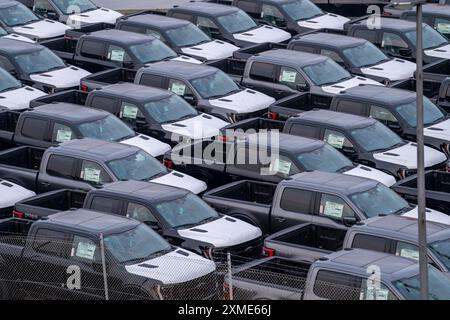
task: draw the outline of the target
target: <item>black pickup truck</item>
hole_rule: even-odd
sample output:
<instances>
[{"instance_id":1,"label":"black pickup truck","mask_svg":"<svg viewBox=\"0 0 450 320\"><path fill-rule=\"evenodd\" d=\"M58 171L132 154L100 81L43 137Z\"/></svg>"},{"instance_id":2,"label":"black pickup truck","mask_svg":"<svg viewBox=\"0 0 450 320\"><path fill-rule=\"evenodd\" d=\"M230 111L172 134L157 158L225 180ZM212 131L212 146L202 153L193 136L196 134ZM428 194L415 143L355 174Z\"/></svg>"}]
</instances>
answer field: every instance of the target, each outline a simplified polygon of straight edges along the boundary
<instances>
[{"instance_id":1,"label":"black pickup truck","mask_svg":"<svg viewBox=\"0 0 450 320\"><path fill-rule=\"evenodd\" d=\"M153 300L166 299L187 299L191 298L206 299L216 296L216 273L214 263L195 254L172 246L143 223L123 217L86 210L77 210L58 213L37 222L13 218L0 221L0 299L32 298L69 300L76 299L105 299L104 266L107 271L106 278L108 285L110 299L149 299ZM78 288L74 289L70 276L76 275L74 268L78 270L78 275L82 280ZM152 265L152 269L141 265L145 263ZM163 267L168 273L159 270Z\"/></svg>"}]
</instances>

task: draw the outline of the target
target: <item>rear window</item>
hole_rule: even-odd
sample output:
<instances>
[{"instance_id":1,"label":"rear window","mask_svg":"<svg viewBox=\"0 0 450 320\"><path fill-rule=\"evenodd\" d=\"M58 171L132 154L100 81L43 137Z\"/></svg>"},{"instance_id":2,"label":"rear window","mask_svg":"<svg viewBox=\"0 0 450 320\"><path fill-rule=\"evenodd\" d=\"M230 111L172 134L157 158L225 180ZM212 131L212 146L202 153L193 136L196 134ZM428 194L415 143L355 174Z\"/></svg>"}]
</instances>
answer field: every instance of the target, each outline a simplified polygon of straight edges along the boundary
<instances>
[{"instance_id":1,"label":"rear window","mask_svg":"<svg viewBox=\"0 0 450 320\"><path fill-rule=\"evenodd\" d=\"M45 140L47 132L49 122L48 121L30 117L24 120L21 132L23 136L30 138L32 138L38 140Z\"/></svg>"},{"instance_id":2,"label":"rear window","mask_svg":"<svg viewBox=\"0 0 450 320\"><path fill-rule=\"evenodd\" d=\"M321 298L332 300L360 300L360 294L361 290L362 278L355 276L333 271L321 270L317 274L314 284L313 290L314 294Z\"/></svg>"},{"instance_id":3,"label":"rear window","mask_svg":"<svg viewBox=\"0 0 450 320\"><path fill-rule=\"evenodd\" d=\"M93 98L91 103L91 107L94 108L107 111L111 113L117 113L117 110L115 110L115 99L105 97L97 96Z\"/></svg>"},{"instance_id":4,"label":"rear window","mask_svg":"<svg viewBox=\"0 0 450 320\"><path fill-rule=\"evenodd\" d=\"M264 81L273 82L275 74L275 66L271 64L256 62L254 62L251 67L250 73L250 77L255 80L259 80Z\"/></svg>"},{"instance_id":5,"label":"rear window","mask_svg":"<svg viewBox=\"0 0 450 320\"><path fill-rule=\"evenodd\" d=\"M66 178L71 179L75 179L74 174L75 170L74 170L77 160L74 158L58 155L52 155L49 159L47 166L47 174L54 176Z\"/></svg>"},{"instance_id":6,"label":"rear window","mask_svg":"<svg viewBox=\"0 0 450 320\"><path fill-rule=\"evenodd\" d=\"M160 88L164 88L165 78L165 77L155 75L147 74L143 74L140 79L139 84L148 86L153 87Z\"/></svg>"},{"instance_id":7,"label":"rear window","mask_svg":"<svg viewBox=\"0 0 450 320\"><path fill-rule=\"evenodd\" d=\"M376 43L376 30L358 29L354 32L353 36L356 37L363 38L373 43Z\"/></svg>"},{"instance_id":8,"label":"rear window","mask_svg":"<svg viewBox=\"0 0 450 320\"><path fill-rule=\"evenodd\" d=\"M98 59L102 59L104 57L105 53L105 44L103 44L99 43L99 42L87 40L83 42L81 49L81 55L82 55L86 57Z\"/></svg>"},{"instance_id":9,"label":"rear window","mask_svg":"<svg viewBox=\"0 0 450 320\"><path fill-rule=\"evenodd\" d=\"M170 16L175 18L191 21L192 23L193 19L193 16L189 14L177 12L172 12Z\"/></svg>"},{"instance_id":10,"label":"rear window","mask_svg":"<svg viewBox=\"0 0 450 320\"><path fill-rule=\"evenodd\" d=\"M313 138L318 138L318 136L319 128L313 127L313 126L298 124L293 124L290 129L289 132L290 134L304 137Z\"/></svg>"},{"instance_id":11,"label":"rear window","mask_svg":"<svg viewBox=\"0 0 450 320\"><path fill-rule=\"evenodd\" d=\"M314 192L295 188L286 188L283 192L280 205L283 210L294 212L304 213L306 214L311 213L311 206L310 206L312 199L313 201Z\"/></svg>"},{"instance_id":12,"label":"rear window","mask_svg":"<svg viewBox=\"0 0 450 320\"><path fill-rule=\"evenodd\" d=\"M346 113L357 115L363 115L364 109L364 104L357 102L345 100L341 100L338 104L337 109L336 111Z\"/></svg>"},{"instance_id":13,"label":"rear window","mask_svg":"<svg viewBox=\"0 0 450 320\"><path fill-rule=\"evenodd\" d=\"M388 252L390 246L391 240L385 238L374 236L362 234L357 234L354 238L353 240L352 247L355 248L365 249L374 251L383 252Z\"/></svg>"}]
</instances>

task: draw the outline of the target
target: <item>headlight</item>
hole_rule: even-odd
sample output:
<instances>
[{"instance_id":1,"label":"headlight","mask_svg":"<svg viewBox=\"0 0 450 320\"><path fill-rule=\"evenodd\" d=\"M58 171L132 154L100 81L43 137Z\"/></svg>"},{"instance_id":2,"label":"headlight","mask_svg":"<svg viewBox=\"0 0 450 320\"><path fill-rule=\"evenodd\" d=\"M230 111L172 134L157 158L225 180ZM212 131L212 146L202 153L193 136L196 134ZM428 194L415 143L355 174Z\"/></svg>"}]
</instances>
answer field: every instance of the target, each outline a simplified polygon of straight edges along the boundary
<instances>
[{"instance_id":1,"label":"headlight","mask_svg":"<svg viewBox=\"0 0 450 320\"><path fill-rule=\"evenodd\" d=\"M55 93L56 89L55 87L47 86L43 86L44 92L49 93L47 94L51 94Z\"/></svg>"},{"instance_id":2,"label":"headlight","mask_svg":"<svg viewBox=\"0 0 450 320\"><path fill-rule=\"evenodd\" d=\"M214 247L202 247L201 249L204 256L205 257L210 260L213 260L214 256Z\"/></svg>"},{"instance_id":3,"label":"headlight","mask_svg":"<svg viewBox=\"0 0 450 320\"><path fill-rule=\"evenodd\" d=\"M410 169L402 168L398 170L398 175L400 179L403 179L407 177L417 173L417 169Z\"/></svg>"},{"instance_id":4,"label":"headlight","mask_svg":"<svg viewBox=\"0 0 450 320\"><path fill-rule=\"evenodd\" d=\"M446 143L442 144L441 147L442 151L447 155L448 158L450 155L450 144Z\"/></svg>"},{"instance_id":5,"label":"headlight","mask_svg":"<svg viewBox=\"0 0 450 320\"><path fill-rule=\"evenodd\" d=\"M227 113L227 117L230 122L233 123L237 122L237 115L234 113L230 114L232 113L228 114Z\"/></svg>"}]
</instances>

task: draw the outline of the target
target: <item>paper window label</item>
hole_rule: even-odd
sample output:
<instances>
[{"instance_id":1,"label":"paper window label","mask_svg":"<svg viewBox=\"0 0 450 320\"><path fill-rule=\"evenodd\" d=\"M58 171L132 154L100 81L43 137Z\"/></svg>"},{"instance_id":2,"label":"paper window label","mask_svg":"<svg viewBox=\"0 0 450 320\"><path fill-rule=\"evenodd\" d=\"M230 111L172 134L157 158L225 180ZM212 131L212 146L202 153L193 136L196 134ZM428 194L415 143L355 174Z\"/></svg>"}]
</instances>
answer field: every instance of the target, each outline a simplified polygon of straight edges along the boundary
<instances>
[{"instance_id":1,"label":"paper window label","mask_svg":"<svg viewBox=\"0 0 450 320\"><path fill-rule=\"evenodd\" d=\"M170 90L174 93L178 95L183 96L185 93L186 89L186 85L182 84L184 83L175 82L173 83L172 84Z\"/></svg>"},{"instance_id":2,"label":"paper window label","mask_svg":"<svg viewBox=\"0 0 450 320\"><path fill-rule=\"evenodd\" d=\"M276 172L281 173L287 175L289 174L292 163L289 161L287 161L279 159L273 159L275 160L271 162L269 169L272 172Z\"/></svg>"},{"instance_id":3,"label":"paper window label","mask_svg":"<svg viewBox=\"0 0 450 320\"><path fill-rule=\"evenodd\" d=\"M336 148L342 149L341 148L343 147L345 139L345 137L343 136L331 134L330 133L327 139L327 143Z\"/></svg>"},{"instance_id":4,"label":"paper window label","mask_svg":"<svg viewBox=\"0 0 450 320\"><path fill-rule=\"evenodd\" d=\"M121 117L132 119L136 119L137 117L138 112L138 108L135 106L124 105L122 111L122 115Z\"/></svg>"},{"instance_id":5,"label":"paper window label","mask_svg":"<svg viewBox=\"0 0 450 320\"><path fill-rule=\"evenodd\" d=\"M68 141L70 141L72 137L72 131L70 130L59 129L57 132L56 141L60 143Z\"/></svg>"},{"instance_id":6,"label":"paper window label","mask_svg":"<svg viewBox=\"0 0 450 320\"><path fill-rule=\"evenodd\" d=\"M280 81L285 82L291 83L295 83L296 79L297 72L293 71L283 70L281 75L280 77Z\"/></svg>"},{"instance_id":7,"label":"paper window label","mask_svg":"<svg viewBox=\"0 0 450 320\"><path fill-rule=\"evenodd\" d=\"M89 243L79 242L77 247L75 255L78 257L86 259L93 260L94 258L95 251L96 247L94 244Z\"/></svg>"},{"instance_id":8,"label":"paper window label","mask_svg":"<svg viewBox=\"0 0 450 320\"><path fill-rule=\"evenodd\" d=\"M138 153L136 156L136 161L140 162L145 160L145 158L142 154Z\"/></svg>"},{"instance_id":9,"label":"paper window label","mask_svg":"<svg viewBox=\"0 0 450 320\"><path fill-rule=\"evenodd\" d=\"M446 23L438 23L436 28L438 32L444 33L446 34L450 33L450 24Z\"/></svg>"},{"instance_id":10,"label":"paper window label","mask_svg":"<svg viewBox=\"0 0 450 320\"><path fill-rule=\"evenodd\" d=\"M400 256L413 259L415 260L419 260L419 252L415 250L411 249L401 249L400 254Z\"/></svg>"},{"instance_id":11,"label":"paper window label","mask_svg":"<svg viewBox=\"0 0 450 320\"><path fill-rule=\"evenodd\" d=\"M112 49L110 53L110 60L113 61L123 62L124 60L125 51L123 50L116 50Z\"/></svg>"},{"instance_id":12,"label":"paper window label","mask_svg":"<svg viewBox=\"0 0 450 320\"><path fill-rule=\"evenodd\" d=\"M374 287L368 287L366 291L366 300L388 300L389 291L387 289L383 289Z\"/></svg>"},{"instance_id":13,"label":"paper window label","mask_svg":"<svg viewBox=\"0 0 450 320\"><path fill-rule=\"evenodd\" d=\"M93 168L85 168L84 171L83 179L87 181L96 182L96 183L100 182L100 176L101 170Z\"/></svg>"},{"instance_id":14,"label":"paper window label","mask_svg":"<svg viewBox=\"0 0 450 320\"><path fill-rule=\"evenodd\" d=\"M329 201L326 201L324 211L324 215L333 217L337 218L341 218L343 214L344 205L342 204Z\"/></svg>"}]
</instances>

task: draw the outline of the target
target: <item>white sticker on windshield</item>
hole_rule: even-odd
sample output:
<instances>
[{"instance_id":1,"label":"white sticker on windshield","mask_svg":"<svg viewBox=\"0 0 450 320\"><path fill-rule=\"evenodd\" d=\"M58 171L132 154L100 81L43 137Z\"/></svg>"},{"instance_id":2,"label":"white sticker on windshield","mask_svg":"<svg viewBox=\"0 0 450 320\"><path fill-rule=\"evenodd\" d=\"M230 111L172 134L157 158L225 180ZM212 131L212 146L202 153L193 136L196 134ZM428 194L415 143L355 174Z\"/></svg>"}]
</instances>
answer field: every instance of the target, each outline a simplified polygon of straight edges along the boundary
<instances>
[{"instance_id":1,"label":"white sticker on windshield","mask_svg":"<svg viewBox=\"0 0 450 320\"><path fill-rule=\"evenodd\" d=\"M370 287L367 287L366 294L366 300L388 300L388 297L389 291L386 289L377 288L374 286Z\"/></svg>"},{"instance_id":2,"label":"white sticker on windshield","mask_svg":"<svg viewBox=\"0 0 450 320\"><path fill-rule=\"evenodd\" d=\"M400 256L413 259L415 260L419 260L419 252L417 250L409 249L401 249L400 254Z\"/></svg>"},{"instance_id":3,"label":"white sticker on windshield","mask_svg":"<svg viewBox=\"0 0 450 320\"><path fill-rule=\"evenodd\" d=\"M83 179L86 181L94 182L96 183L100 182L100 176L101 170L94 168L85 168L84 171Z\"/></svg>"},{"instance_id":4,"label":"white sticker on windshield","mask_svg":"<svg viewBox=\"0 0 450 320\"><path fill-rule=\"evenodd\" d=\"M124 105L122 111L121 117L132 119L136 119L137 117L138 112L138 108L135 106L128 105Z\"/></svg>"},{"instance_id":5,"label":"white sticker on windshield","mask_svg":"<svg viewBox=\"0 0 450 320\"><path fill-rule=\"evenodd\" d=\"M276 172L281 173L287 175L289 174L292 163L289 161L287 161L279 159L274 159L274 161L270 163L269 171L272 172Z\"/></svg>"},{"instance_id":6,"label":"white sticker on windshield","mask_svg":"<svg viewBox=\"0 0 450 320\"><path fill-rule=\"evenodd\" d=\"M344 205L342 204L329 201L326 201L324 211L324 215L333 217L337 218L341 218L343 214Z\"/></svg>"},{"instance_id":7,"label":"white sticker on windshield","mask_svg":"<svg viewBox=\"0 0 450 320\"><path fill-rule=\"evenodd\" d=\"M72 137L72 131L70 130L59 129L57 132L56 138L56 142L62 143L63 142L70 141Z\"/></svg>"},{"instance_id":8,"label":"white sticker on windshield","mask_svg":"<svg viewBox=\"0 0 450 320\"><path fill-rule=\"evenodd\" d=\"M450 24L448 23L438 23L436 29L438 32L447 34L450 33Z\"/></svg>"},{"instance_id":9,"label":"white sticker on windshield","mask_svg":"<svg viewBox=\"0 0 450 320\"><path fill-rule=\"evenodd\" d=\"M93 244L89 243L79 242L77 247L75 255L78 257L87 259L92 260L94 259L94 257L96 246Z\"/></svg>"},{"instance_id":10,"label":"white sticker on windshield","mask_svg":"<svg viewBox=\"0 0 450 320\"><path fill-rule=\"evenodd\" d=\"M280 76L280 81L282 82L295 83L296 79L297 72L293 71L283 70L281 75Z\"/></svg>"},{"instance_id":11,"label":"white sticker on windshield","mask_svg":"<svg viewBox=\"0 0 450 320\"><path fill-rule=\"evenodd\" d=\"M136 154L136 158L135 156L136 161L141 162L139 161L144 161L145 159L145 157L140 153Z\"/></svg>"},{"instance_id":12,"label":"white sticker on windshield","mask_svg":"<svg viewBox=\"0 0 450 320\"><path fill-rule=\"evenodd\" d=\"M343 145L344 145L345 137L343 136L333 134L329 134L326 142L332 146L336 148L342 149Z\"/></svg>"},{"instance_id":13,"label":"white sticker on windshield","mask_svg":"<svg viewBox=\"0 0 450 320\"><path fill-rule=\"evenodd\" d=\"M182 84L184 83L177 82L173 82L171 86L170 91L171 91L176 94L182 96L185 94L186 89L186 85Z\"/></svg>"},{"instance_id":14,"label":"white sticker on windshield","mask_svg":"<svg viewBox=\"0 0 450 320\"><path fill-rule=\"evenodd\" d=\"M124 60L125 51L120 49L114 49L110 51L110 60L113 61L123 62Z\"/></svg>"}]
</instances>

